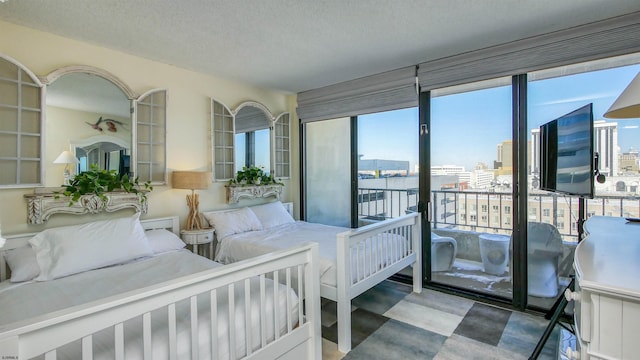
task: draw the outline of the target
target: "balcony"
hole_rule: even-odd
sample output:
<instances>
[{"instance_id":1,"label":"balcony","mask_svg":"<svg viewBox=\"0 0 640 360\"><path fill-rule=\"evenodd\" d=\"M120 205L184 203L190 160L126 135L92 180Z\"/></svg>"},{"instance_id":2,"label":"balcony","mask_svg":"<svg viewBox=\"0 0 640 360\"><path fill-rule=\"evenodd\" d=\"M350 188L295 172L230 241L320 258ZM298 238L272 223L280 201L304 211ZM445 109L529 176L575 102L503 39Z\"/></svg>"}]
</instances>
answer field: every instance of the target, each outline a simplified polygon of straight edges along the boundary
<instances>
[{"instance_id":1,"label":"balcony","mask_svg":"<svg viewBox=\"0 0 640 360\"><path fill-rule=\"evenodd\" d=\"M508 267L505 273L498 276L485 273L480 252L480 235L485 234L494 234L511 236L513 224L513 199L511 193L503 192L443 190L431 192L432 216L432 232L440 236L455 238L457 245L457 253L453 267L448 271L432 273L434 281L511 298L511 279ZM555 225L561 235L563 243L563 252L559 264L559 274L561 285L565 284L572 270L573 254L578 241L577 220L579 199L546 192L531 192L528 199L528 221L549 223ZM405 189L363 188L358 191L358 209L361 225L417 211L418 193L417 188ZM587 216L599 215L629 217L640 217L640 197L634 196L606 195L585 201ZM531 304L549 308L555 299L529 297Z\"/></svg>"}]
</instances>

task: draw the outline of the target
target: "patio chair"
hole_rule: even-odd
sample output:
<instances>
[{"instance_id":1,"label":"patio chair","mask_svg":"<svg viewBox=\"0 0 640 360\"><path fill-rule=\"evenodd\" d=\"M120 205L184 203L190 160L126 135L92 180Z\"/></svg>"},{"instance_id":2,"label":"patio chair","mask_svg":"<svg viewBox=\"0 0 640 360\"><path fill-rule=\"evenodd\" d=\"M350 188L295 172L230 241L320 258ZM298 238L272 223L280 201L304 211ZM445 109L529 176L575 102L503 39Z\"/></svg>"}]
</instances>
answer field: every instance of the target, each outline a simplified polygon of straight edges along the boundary
<instances>
[{"instance_id":1,"label":"patio chair","mask_svg":"<svg viewBox=\"0 0 640 360\"><path fill-rule=\"evenodd\" d=\"M559 261L563 253L563 246L562 239L559 232L555 226L551 224L545 223L530 222L527 229L528 237L528 293L530 296L554 298L558 295L558 273Z\"/></svg>"}]
</instances>

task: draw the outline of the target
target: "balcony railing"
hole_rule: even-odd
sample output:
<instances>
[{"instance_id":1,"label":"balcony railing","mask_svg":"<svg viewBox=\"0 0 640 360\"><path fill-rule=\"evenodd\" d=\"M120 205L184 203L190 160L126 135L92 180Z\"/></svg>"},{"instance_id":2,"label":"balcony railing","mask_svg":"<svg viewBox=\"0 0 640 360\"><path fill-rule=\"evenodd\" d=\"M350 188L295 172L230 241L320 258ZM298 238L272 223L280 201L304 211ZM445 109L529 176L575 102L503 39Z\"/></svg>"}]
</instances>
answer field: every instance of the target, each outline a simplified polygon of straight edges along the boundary
<instances>
[{"instance_id":1,"label":"balcony railing","mask_svg":"<svg viewBox=\"0 0 640 360\"><path fill-rule=\"evenodd\" d=\"M488 231L496 233L510 234L512 230L513 218L512 219L513 201L511 193L503 192L441 190L432 192L431 198L433 219L431 224L435 228L447 228L477 231ZM550 223L556 226L563 237L563 241L576 242L578 234L577 227L579 198L546 192L530 192L528 199L528 221ZM417 211L418 197L418 188L404 189L358 188L358 210L360 219L379 220L400 216L407 213ZM624 195L600 195L593 199L588 199L585 203L587 217L597 215L627 217L640 217L640 197Z\"/></svg>"}]
</instances>

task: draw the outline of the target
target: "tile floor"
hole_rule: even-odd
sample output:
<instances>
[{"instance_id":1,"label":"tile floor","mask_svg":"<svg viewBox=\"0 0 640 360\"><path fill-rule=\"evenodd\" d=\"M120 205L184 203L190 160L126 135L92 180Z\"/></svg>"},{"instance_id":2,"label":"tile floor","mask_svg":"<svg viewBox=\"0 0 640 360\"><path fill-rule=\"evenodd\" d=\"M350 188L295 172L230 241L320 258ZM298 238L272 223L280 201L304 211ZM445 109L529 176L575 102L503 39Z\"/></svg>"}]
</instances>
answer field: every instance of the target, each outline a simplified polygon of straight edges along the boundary
<instances>
[{"instance_id":1,"label":"tile floor","mask_svg":"<svg viewBox=\"0 0 640 360\"><path fill-rule=\"evenodd\" d=\"M369 360L384 359L445 359L449 360L492 359L528 359L548 323L543 317L507 310L466 299L426 289L420 294L412 293L410 286L386 280L352 301L352 350L346 355L337 351L337 336L336 307L334 302L323 299L322 314L323 360L350 359L365 359ZM570 344L572 335L557 326L538 359L561 359L563 354L558 350L561 337Z\"/></svg>"}]
</instances>

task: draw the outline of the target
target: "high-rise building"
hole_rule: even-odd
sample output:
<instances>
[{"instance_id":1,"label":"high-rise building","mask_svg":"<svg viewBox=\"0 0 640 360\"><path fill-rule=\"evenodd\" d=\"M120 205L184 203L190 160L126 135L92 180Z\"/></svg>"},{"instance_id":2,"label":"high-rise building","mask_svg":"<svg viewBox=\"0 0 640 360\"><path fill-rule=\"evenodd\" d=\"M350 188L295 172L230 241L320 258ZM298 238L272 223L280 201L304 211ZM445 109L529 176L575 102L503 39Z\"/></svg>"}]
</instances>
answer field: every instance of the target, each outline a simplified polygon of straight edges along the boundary
<instances>
[{"instance_id":1,"label":"high-rise building","mask_svg":"<svg viewBox=\"0 0 640 360\"><path fill-rule=\"evenodd\" d=\"M620 170L619 163L619 156L620 150L618 146L618 124L615 122L607 122L603 120L594 121L594 152L599 153L599 171L607 176L618 175ZM540 168L540 131L538 127L531 130L531 141L529 145L530 152L529 157L529 174L534 175L539 174Z\"/></svg>"},{"instance_id":2,"label":"high-rise building","mask_svg":"<svg viewBox=\"0 0 640 360\"><path fill-rule=\"evenodd\" d=\"M503 175L508 175L512 174L513 160L512 161L513 142L510 140L506 140L501 143L497 145L497 159L494 165L494 169L498 170L498 174Z\"/></svg>"},{"instance_id":3,"label":"high-rise building","mask_svg":"<svg viewBox=\"0 0 640 360\"><path fill-rule=\"evenodd\" d=\"M528 157L529 161L528 166L530 175L539 175L540 169L540 128L535 128L531 130L531 139L529 145L529 149L530 149Z\"/></svg>"},{"instance_id":4,"label":"high-rise building","mask_svg":"<svg viewBox=\"0 0 640 360\"><path fill-rule=\"evenodd\" d=\"M603 120L594 121L594 132L595 144L594 151L599 154L599 171L603 174L610 176L620 175L619 158L620 150L618 146L618 124L615 122L607 122Z\"/></svg>"}]
</instances>

